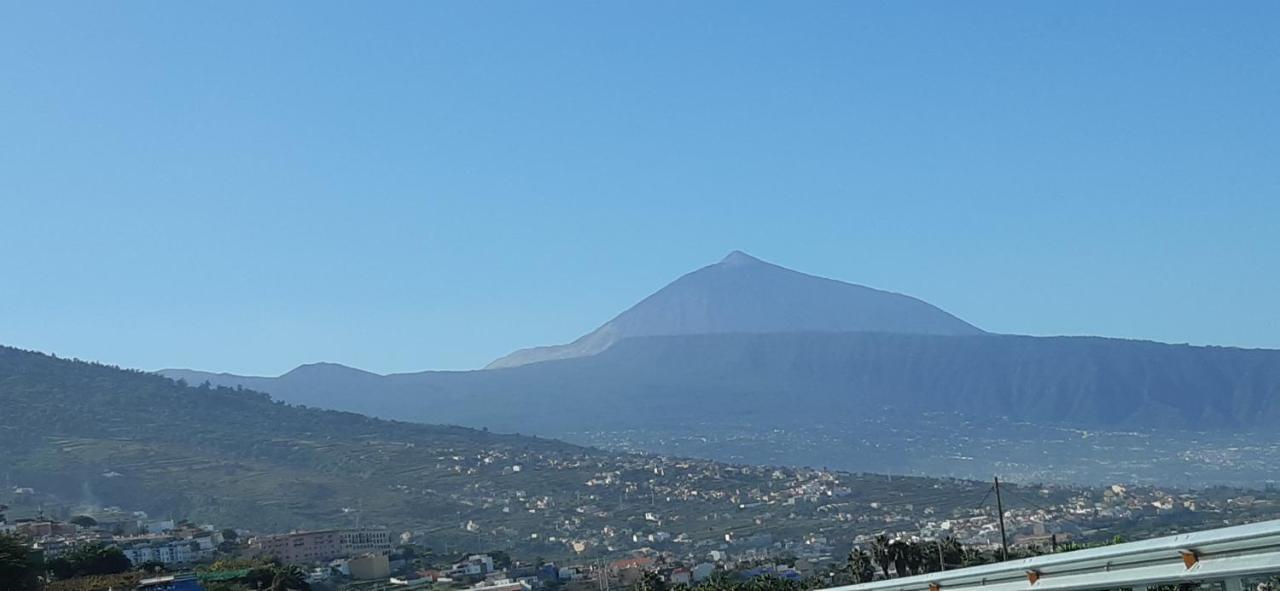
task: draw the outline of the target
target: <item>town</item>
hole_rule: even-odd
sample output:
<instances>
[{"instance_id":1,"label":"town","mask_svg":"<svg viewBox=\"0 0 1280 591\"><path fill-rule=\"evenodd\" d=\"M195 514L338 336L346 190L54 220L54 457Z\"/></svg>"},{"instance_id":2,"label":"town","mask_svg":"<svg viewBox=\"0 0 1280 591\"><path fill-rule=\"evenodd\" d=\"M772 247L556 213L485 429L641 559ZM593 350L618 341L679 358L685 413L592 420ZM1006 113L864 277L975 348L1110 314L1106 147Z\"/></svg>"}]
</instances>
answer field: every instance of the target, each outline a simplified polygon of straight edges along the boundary
<instances>
[{"instance_id":1,"label":"town","mask_svg":"<svg viewBox=\"0 0 1280 591\"><path fill-rule=\"evenodd\" d=\"M1143 537L1216 524L1247 522L1280 515L1280 496L1270 489L1250 492L1221 489L1174 493L1148 487L1042 488L1003 486L1005 539L991 499L994 488L967 482L981 497L961 503L904 502L892 495L869 501L842 482L837 472L720 466L722 479L732 480L745 472L777 480L777 487L730 491L698 482L714 477L636 480L616 472L599 474L585 485L644 499L653 506L640 523L610 523L609 493L572 499L571 515L525 530L498 524L507 533L544 541L531 554L526 547L461 547L445 542L441 532L384 524L285 532L254 531L231 524L200 524L111 507L72 516L70 506L26 516L0 504L0 536L17 541L45 566L46 590L104 589L103 580L144 589L230 589L270 568L281 569L312 589L467 589L475 591L526 591L551 587L584 590L632 586L647 580L671 585L696 584L714 576L735 579L764 577L829 584L848 581L850 557L885 543L952 543L972 550L993 552L1004 543L1028 551L1102 542L1118 537ZM513 493L501 499L480 494L470 502L498 504L505 515L532 514L570 500ZM666 511L666 499L700 497L721 508L694 519ZM660 478L666 471L679 472L682 460L637 457L632 468ZM821 526L796 518L797 508L810 504L824 517ZM39 496L30 486L4 491L10 502ZM455 526L462 533L495 526L468 520Z\"/></svg>"}]
</instances>

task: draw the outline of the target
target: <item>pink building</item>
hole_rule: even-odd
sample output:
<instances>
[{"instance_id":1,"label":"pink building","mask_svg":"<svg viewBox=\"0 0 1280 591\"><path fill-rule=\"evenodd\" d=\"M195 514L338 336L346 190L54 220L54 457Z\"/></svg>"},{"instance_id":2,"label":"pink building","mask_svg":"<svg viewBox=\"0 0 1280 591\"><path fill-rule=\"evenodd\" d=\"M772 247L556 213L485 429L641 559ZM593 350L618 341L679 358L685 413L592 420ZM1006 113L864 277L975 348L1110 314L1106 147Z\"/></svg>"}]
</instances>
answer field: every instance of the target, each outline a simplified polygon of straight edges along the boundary
<instances>
[{"instance_id":1,"label":"pink building","mask_svg":"<svg viewBox=\"0 0 1280 591\"><path fill-rule=\"evenodd\" d=\"M389 553L391 549L391 539L389 530L372 528L367 529L327 530L260 536L251 540L249 544L251 550L255 555L275 557L285 564L305 564L325 562L333 559L368 553Z\"/></svg>"}]
</instances>

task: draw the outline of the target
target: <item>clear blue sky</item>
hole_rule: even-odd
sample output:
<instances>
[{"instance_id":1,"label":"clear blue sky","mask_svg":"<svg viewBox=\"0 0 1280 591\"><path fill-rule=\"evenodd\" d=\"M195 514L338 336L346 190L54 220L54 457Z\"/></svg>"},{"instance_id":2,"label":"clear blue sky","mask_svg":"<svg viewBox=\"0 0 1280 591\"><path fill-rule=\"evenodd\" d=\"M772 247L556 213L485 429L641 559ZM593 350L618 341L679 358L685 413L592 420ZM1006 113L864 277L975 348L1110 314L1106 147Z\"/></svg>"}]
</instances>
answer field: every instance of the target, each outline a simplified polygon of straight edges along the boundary
<instances>
[{"instance_id":1,"label":"clear blue sky","mask_svg":"<svg viewBox=\"0 0 1280 591\"><path fill-rule=\"evenodd\" d=\"M476 367L517 347L569 341L678 276L736 249L803 271L916 295L991 331L1035 334L1087 334L1260 347L1280 346L1280 3L1130 2L582 2L356 2L2 2L0 13L0 343L147 369L179 367L271 374L323 359L381 371Z\"/></svg>"}]
</instances>

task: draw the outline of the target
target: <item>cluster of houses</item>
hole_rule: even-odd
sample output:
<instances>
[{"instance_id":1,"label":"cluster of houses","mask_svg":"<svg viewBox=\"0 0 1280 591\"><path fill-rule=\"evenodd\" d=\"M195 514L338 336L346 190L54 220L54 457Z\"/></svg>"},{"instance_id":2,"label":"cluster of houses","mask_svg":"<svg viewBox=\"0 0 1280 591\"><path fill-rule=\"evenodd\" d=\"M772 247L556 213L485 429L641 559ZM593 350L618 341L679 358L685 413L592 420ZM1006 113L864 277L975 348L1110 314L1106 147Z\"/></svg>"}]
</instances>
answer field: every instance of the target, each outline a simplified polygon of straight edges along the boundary
<instances>
[{"instance_id":1,"label":"cluster of houses","mask_svg":"<svg viewBox=\"0 0 1280 591\"><path fill-rule=\"evenodd\" d=\"M978 507L946 512L905 503L854 501L849 490L827 472L807 470L792 474L779 471L765 474L777 488L734 491L721 500L737 507L734 511L711 511L692 520L665 510L660 494L714 497L716 490L622 485L621 474L602 471L589 485L596 487L623 486L621 500L648 492L645 511L622 523L601 498L575 499L571 517L556 523L556 535L537 538L577 556L568 565L515 563L486 554L469 555L452 564L426 567L398 547L414 542L414 532L396 534L384 527L334 529L251 536L246 532L150 518L144 513L111 509L62 521L42 517L5 521L0 506L0 533L20 533L49 559L58 557L80 543L99 542L118 547L134 566L159 565L174 573L228 555L264 557L307 568L310 582L387 584L409 591L433 585L464 591L528 591L549 587L575 591L631 586L650 572L673 584L696 584L721 571L745 577L768 576L790 579L819 575L842 562L849 543L869 544L878 533L911 540L956 539L967 546L992 547L1000 543L999 523L991 512ZM1092 524L1177 513L1266 514L1278 502L1254 493L1218 498L1186 492L1172 494L1153 489L1116 485L1050 501L1049 491L1023 493L1039 497L1005 509L1006 527L1011 544L1040 544L1069 541L1087 533ZM807 532L791 525L790 508L800 501L816 504L833 525L852 521L862 533L849 536ZM523 512L534 514L556 505L551 499L516 492ZM718 538L687 535L692 528L713 529L722 522L726 527ZM648 472L661 478L668 466L647 464ZM592 556L628 556L610 563Z\"/></svg>"},{"instance_id":2,"label":"cluster of houses","mask_svg":"<svg viewBox=\"0 0 1280 591\"><path fill-rule=\"evenodd\" d=\"M45 560L56 559L78 545L89 543L105 543L119 548L134 566L158 564L168 568L180 568L211 560L224 540L222 533L210 526L198 526L166 520L148 520L144 514L109 511L95 515L80 516L70 523L41 517L0 523L0 533L15 533L32 540L32 547L41 552Z\"/></svg>"}]
</instances>

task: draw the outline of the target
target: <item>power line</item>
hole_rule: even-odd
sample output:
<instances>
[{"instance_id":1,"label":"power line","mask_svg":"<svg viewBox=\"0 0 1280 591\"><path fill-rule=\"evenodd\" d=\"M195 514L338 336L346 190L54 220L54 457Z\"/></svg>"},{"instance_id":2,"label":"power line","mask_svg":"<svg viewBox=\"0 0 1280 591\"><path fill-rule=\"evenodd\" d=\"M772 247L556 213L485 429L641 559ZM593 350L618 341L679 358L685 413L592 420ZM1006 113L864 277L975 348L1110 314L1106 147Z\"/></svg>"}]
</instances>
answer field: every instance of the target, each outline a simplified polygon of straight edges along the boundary
<instances>
[{"instance_id":1,"label":"power line","mask_svg":"<svg viewBox=\"0 0 1280 591\"><path fill-rule=\"evenodd\" d=\"M973 507L976 509L984 507L987 500L991 494L994 490L994 486L987 488L986 492L979 503Z\"/></svg>"}]
</instances>

